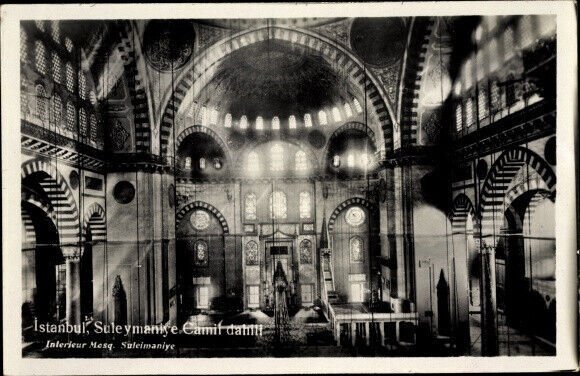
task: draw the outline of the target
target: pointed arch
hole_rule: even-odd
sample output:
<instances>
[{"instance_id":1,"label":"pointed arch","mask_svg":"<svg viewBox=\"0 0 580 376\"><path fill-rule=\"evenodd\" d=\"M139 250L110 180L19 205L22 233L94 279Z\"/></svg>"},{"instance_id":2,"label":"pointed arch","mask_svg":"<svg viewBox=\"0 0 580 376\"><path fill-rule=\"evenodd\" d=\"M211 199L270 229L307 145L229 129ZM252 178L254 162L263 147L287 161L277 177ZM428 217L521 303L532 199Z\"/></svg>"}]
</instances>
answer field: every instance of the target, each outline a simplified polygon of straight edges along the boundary
<instances>
[{"instance_id":1,"label":"pointed arch","mask_svg":"<svg viewBox=\"0 0 580 376\"><path fill-rule=\"evenodd\" d=\"M221 212L217 208L210 204L206 202L200 201L195 201L185 205L185 206L180 209L176 215L176 227L180 225L181 220L185 217L186 214L195 209L201 208L213 214L218 220L222 228L224 234L229 234L229 227L225 218Z\"/></svg>"},{"instance_id":2,"label":"pointed arch","mask_svg":"<svg viewBox=\"0 0 580 376\"><path fill-rule=\"evenodd\" d=\"M328 224L328 231L331 232L333 231L335 222L340 213L347 208L354 205L364 206L369 212L373 212L377 210L377 207L369 201L363 198L358 197L354 197L346 200L337 206L334 210L330 216Z\"/></svg>"},{"instance_id":3,"label":"pointed arch","mask_svg":"<svg viewBox=\"0 0 580 376\"><path fill-rule=\"evenodd\" d=\"M333 43L327 38L311 31L300 29L291 29L279 26L272 26L242 31L217 43L211 47L203 51L196 59L192 59L182 71L176 81L175 90L166 92L162 100L162 115L160 120L161 138L161 155L167 155L174 119L179 111L182 103L190 91L199 92L203 83L209 82L208 77L214 74L219 62L228 55L239 49L265 40L272 39L287 41L306 47L332 62L331 66L340 66L344 71L354 87L360 91L359 95L363 96L366 92L368 105L372 110L371 115L376 119L378 126L382 131L379 150L386 152L393 150L394 140L399 138L399 129L393 126L394 115L384 89L372 72L367 71L364 65L355 55L344 48Z\"/></svg>"},{"instance_id":4,"label":"pointed arch","mask_svg":"<svg viewBox=\"0 0 580 376\"><path fill-rule=\"evenodd\" d=\"M202 133L206 134L215 140L216 143L222 148L223 152L227 155L227 159L230 160L230 153L226 143L223 140L216 132L209 128L205 126L201 125L194 125L187 128L181 132L178 136L176 140L176 150L178 150L182 142L190 135L194 133Z\"/></svg>"},{"instance_id":5,"label":"pointed arch","mask_svg":"<svg viewBox=\"0 0 580 376\"><path fill-rule=\"evenodd\" d=\"M91 239L93 242L106 240L106 225L105 212L101 205L97 203L92 203L86 210L83 219L83 233L82 231L83 240L86 240L87 229L88 231L90 229L92 238Z\"/></svg>"},{"instance_id":6,"label":"pointed arch","mask_svg":"<svg viewBox=\"0 0 580 376\"><path fill-rule=\"evenodd\" d=\"M475 224L475 212L471 201L465 194L461 193L455 197L451 211L449 215L452 225L452 230L454 234L459 233L465 233L466 229L467 221L470 216Z\"/></svg>"},{"instance_id":7,"label":"pointed arch","mask_svg":"<svg viewBox=\"0 0 580 376\"><path fill-rule=\"evenodd\" d=\"M21 179L23 180L36 173L42 173L43 175L38 181L39 185L43 188L51 205L54 209L54 216L60 238L60 244L78 244L80 227L79 224L79 215L76 201L68 184L54 165L47 161L39 159L35 159L24 163L21 168Z\"/></svg>"}]
</instances>

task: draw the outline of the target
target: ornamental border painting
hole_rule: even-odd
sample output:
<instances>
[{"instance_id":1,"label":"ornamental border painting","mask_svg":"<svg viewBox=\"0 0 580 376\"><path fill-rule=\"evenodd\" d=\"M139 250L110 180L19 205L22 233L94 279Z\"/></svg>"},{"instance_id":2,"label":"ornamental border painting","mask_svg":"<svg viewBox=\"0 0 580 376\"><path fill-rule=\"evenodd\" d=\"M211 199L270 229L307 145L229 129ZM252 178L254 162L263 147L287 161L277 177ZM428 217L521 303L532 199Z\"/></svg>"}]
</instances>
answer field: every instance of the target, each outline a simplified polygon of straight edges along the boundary
<instances>
[{"instance_id":1,"label":"ornamental border painting","mask_svg":"<svg viewBox=\"0 0 580 376\"><path fill-rule=\"evenodd\" d=\"M90 362L76 373L94 371L113 358L126 362L175 359L178 374L205 360L229 373L267 365L271 370L291 358L310 358L313 369L330 372L424 370L432 362L414 362L412 358L437 358L466 371L465 358L487 370L503 362L531 370L567 365L567 308L578 304L568 298L566 281L574 280L570 225L574 221L573 202L565 188L573 186L571 105L564 101L574 97L562 77L575 61L564 52L575 38L567 3L509 3L514 12L500 12L489 4L475 2L467 8L464 3L302 4L232 4L123 5L106 14L105 6L46 6L45 11L24 6L3 7L3 47L9 32L12 48L3 49L2 64L20 75L3 76L3 147L10 151L2 177L17 179L2 191L9 208L3 221L16 229L2 233L11 246L3 251L11 271L3 282L16 318L5 331L20 368L10 373L43 373L32 360L60 361L53 372L70 374L69 361Z\"/></svg>"}]
</instances>

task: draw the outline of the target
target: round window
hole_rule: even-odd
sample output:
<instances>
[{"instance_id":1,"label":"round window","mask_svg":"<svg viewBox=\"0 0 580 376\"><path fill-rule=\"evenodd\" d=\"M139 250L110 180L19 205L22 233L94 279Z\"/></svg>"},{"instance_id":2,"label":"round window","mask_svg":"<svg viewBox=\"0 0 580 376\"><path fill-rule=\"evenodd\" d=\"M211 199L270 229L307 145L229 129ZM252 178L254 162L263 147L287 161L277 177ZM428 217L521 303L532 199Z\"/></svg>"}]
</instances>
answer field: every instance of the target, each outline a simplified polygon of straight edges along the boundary
<instances>
[{"instance_id":1,"label":"round window","mask_svg":"<svg viewBox=\"0 0 580 376\"><path fill-rule=\"evenodd\" d=\"M353 207L349 209L348 209L345 216L346 221L349 225L354 226L359 226L363 224L365 220L365 213L363 209L359 207Z\"/></svg>"},{"instance_id":2,"label":"round window","mask_svg":"<svg viewBox=\"0 0 580 376\"><path fill-rule=\"evenodd\" d=\"M119 181L115 186L113 190L113 195L116 201L122 204L127 204L131 202L135 196L135 187L130 182L126 181Z\"/></svg>"}]
</instances>

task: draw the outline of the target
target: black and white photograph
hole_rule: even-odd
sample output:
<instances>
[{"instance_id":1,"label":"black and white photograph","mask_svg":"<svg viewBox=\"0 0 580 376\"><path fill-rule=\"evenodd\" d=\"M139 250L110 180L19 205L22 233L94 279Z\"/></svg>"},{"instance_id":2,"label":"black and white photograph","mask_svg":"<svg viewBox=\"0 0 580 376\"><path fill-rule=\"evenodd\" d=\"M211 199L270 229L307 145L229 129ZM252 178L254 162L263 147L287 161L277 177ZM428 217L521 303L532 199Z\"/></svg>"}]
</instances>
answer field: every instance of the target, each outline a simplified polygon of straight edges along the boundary
<instances>
[{"instance_id":1,"label":"black and white photograph","mask_svg":"<svg viewBox=\"0 0 580 376\"><path fill-rule=\"evenodd\" d=\"M91 359L90 365L107 358L215 358L275 358L380 358L385 368L390 359L437 358L555 358L560 340L561 300L559 279L569 273L556 257L567 251L575 264L575 247L560 241L560 226L575 237L575 224L559 223L561 192L573 195L574 153L569 147L562 166L560 127L566 128L563 138L570 138L573 122L560 120L559 81L562 37L555 11L504 13L492 6L480 14L395 14L385 2L371 15L326 12L309 14L307 6L298 17L217 11L215 18L170 11L169 6L151 17L92 17L90 7L75 9L79 17L59 16L57 9L33 18L20 13L11 43L19 86L11 87L13 127L19 141L9 162L16 173L14 195L3 199L15 208L11 220L17 242L3 249L16 263L2 267L16 282L10 304L20 321L10 323L21 342L13 344L24 363L41 359ZM572 304L572 318L578 316L578 303ZM560 180L561 169L567 169L568 180ZM572 325L566 335L579 333ZM576 295L577 287L564 286Z\"/></svg>"}]
</instances>

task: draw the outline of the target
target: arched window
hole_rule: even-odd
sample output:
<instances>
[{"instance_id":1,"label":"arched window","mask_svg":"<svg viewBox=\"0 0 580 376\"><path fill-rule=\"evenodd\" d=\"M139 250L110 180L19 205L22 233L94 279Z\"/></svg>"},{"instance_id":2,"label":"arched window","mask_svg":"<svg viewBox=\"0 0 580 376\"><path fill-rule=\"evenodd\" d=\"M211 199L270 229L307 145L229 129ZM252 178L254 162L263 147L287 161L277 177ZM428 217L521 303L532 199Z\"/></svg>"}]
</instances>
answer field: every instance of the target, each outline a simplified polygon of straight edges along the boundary
<instances>
[{"instance_id":1,"label":"arched window","mask_svg":"<svg viewBox=\"0 0 580 376\"><path fill-rule=\"evenodd\" d=\"M232 122L232 116L229 112L228 114L226 114L224 121L224 126L227 128L231 128Z\"/></svg>"},{"instance_id":2,"label":"arched window","mask_svg":"<svg viewBox=\"0 0 580 376\"><path fill-rule=\"evenodd\" d=\"M358 236L353 236L350 240L350 262L353 263L362 263L364 260L364 244L362 238Z\"/></svg>"},{"instance_id":3,"label":"arched window","mask_svg":"<svg viewBox=\"0 0 580 376\"><path fill-rule=\"evenodd\" d=\"M300 243L300 263L303 264L312 264L312 243L310 240L306 239Z\"/></svg>"},{"instance_id":4,"label":"arched window","mask_svg":"<svg viewBox=\"0 0 580 376\"><path fill-rule=\"evenodd\" d=\"M52 65L53 77L54 81L58 83L62 83L62 66L60 56L55 52L53 52L52 57Z\"/></svg>"},{"instance_id":5,"label":"arched window","mask_svg":"<svg viewBox=\"0 0 580 376\"><path fill-rule=\"evenodd\" d=\"M298 171L303 171L307 169L308 167L305 151L300 150L296 152L295 157L295 169Z\"/></svg>"},{"instance_id":6,"label":"arched window","mask_svg":"<svg viewBox=\"0 0 580 376\"><path fill-rule=\"evenodd\" d=\"M22 62L29 62L28 55L28 47L27 49L28 43L28 36L25 30L21 27L20 30L20 58Z\"/></svg>"},{"instance_id":7,"label":"arched window","mask_svg":"<svg viewBox=\"0 0 580 376\"><path fill-rule=\"evenodd\" d=\"M311 198L310 193L305 191L306 192L301 192L299 196L299 206L300 218L302 219L306 219L311 218Z\"/></svg>"},{"instance_id":8,"label":"arched window","mask_svg":"<svg viewBox=\"0 0 580 376\"><path fill-rule=\"evenodd\" d=\"M73 47L73 43L71 39L67 37L65 39L65 46L67 50L69 53L72 52Z\"/></svg>"},{"instance_id":9,"label":"arched window","mask_svg":"<svg viewBox=\"0 0 580 376\"><path fill-rule=\"evenodd\" d=\"M194 260L195 266L202 267L207 266L209 262L209 256L208 243L204 240L197 240L194 245Z\"/></svg>"},{"instance_id":10,"label":"arched window","mask_svg":"<svg viewBox=\"0 0 580 376\"><path fill-rule=\"evenodd\" d=\"M489 59L489 70L490 72L494 72L499 68L500 62L500 57L497 44L497 38L495 37L490 40L490 41L487 46L487 55Z\"/></svg>"},{"instance_id":11,"label":"arched window","mask_svg":"<svg viewBox=\"0 0 580 376\"><path fill-rule=\"evenodd\" d=\"M276 144L271 148L270 153L270 160L271 162L270 167L271 171L282 171L283 169L283 148L278 144Z\"/></svg>"},{"instance_id":12,"label":"arched window","mask_svg":"<svg viewBox=\"0 0 580 376\"><path fill-rule=\"evenodd\" d=\"M50 119L47 119L47 102L48 100L46 91L43 85L36 85L36 113L38 118L43 122L46 122Z\"/></svg>"},{"instance_id":13,"label":"arched window","mask_svg":"<svg viewBox=\"0 0 580 376\"><path fill-rule=\"evenodd\" d=\"M250 241L246 244L245 251L245 255L246 265L250 266L255 265L259 265L259 259L258 244L254 241Z\"/></svg>"},{"instance_id":14,"label":"arched window","mask_svg":"<svg viewBox=\"0 0 580 376\"><path fill-rule=\"evenodd\" d=\"M74 78L74 70L71 63L70 62L66 64L66 85L67 89L71 92L74 92L75 85Z\"/></svg>"},{"instance_id":15,"label":"arched window","mask_svg":"<svg viewBox=\"0 0 580 376\"><path fill-rule=\"evenodd\" d=\"M296 129L296 119L294 115L291 115L289 118L289 128L292 129Z\"/></svg>"},{"instance_id":16,"label":"arched window","mask_svg":"<svg viewBox=\"0 0 580 376\"><path fill-rule=\"evenodd\" d=\"M342 120L340 112L338 108L336 107L334 107L332 111L332 114L334 122L340 122Z\"/></svg>"},{"instance_id":17,"label":"arched window","mask_svg":"<svg viewBox=\"0 0 580 376\"><path fill-rule=\"evenodd\" d=\"M320 110L318 114L318 119L320 124L322 125L326 125L327 123L327 117L326 113L322 110Z\"/></svg>"},{"instance_id":18,"label":"arched window","mask_svg":"<svg viewBox=\"0 0 580 376\"><path fill-rule=\"evenodd\" d=\"M208 110L206 106L202 106L200 110L200 119L201 125L206 126L209 124L209 115Z\"/></svg>"},{"instance_id":19,"label":"arched window","mask_svg":"<svg viewBox=\"0 0 580 376\"><path fill-rule=\"evenodd\" d=\"M61 97L57 94L53 97L53 114L52 119L53 117L54 124L60 127L61 125L63 108L62 107L62 101Z\"/></svg>"},{"instance_id":20,"label":"arched window","mask_svg":"<svg viewBox=\"0 0 580 376\"><path fill-rule=\"evenodd\" d=\"M352 168L354 167L355 163L355 159L353 154L351 153L350 152L347 156L347 167Z\"/></svg>"},{"instance_id":21,"label":"arched window","mask_svg":"<svg viewBox=\"0 0 580 376\"><path fill-rule=\"evenodd\" d=\"M272 129L275 130L279 130L280 128L280 122L278 117L276 115L272 120Z\"/></svg>"},{"instance_id":22,"label":"arched window","mask_svg":"<svg viewBox=\"0 0 580 376\"><path fill-rule=\"evenodd\" d=\"M473 77L472 62L470 57L469 59L467 59L464 65L463 77L464 77L465 88L466 90L470 88L471 88L473 81Z\"/></svg>"},{"instance_id":23,"label":"arched window","mask_svg":"<svg viewBox=\"0 0 580 376\"><path fill-rule=\"evenodd\" d=\"M361 105L357 99L355 98L353 98L353 102L355 109L357 113L363 113Z\"/></svg>"},{"instance_id":24,"label":"arched window","mask_svg":"<svg viewBox=\"0 0 580 376\"><path fill-rule=\"evenodd\" d=\"M287 201L286 194L281 191L274 191L270 196L270 217L273 219L287 219Z\"/></svg>"},{"instance_id":25,"label":"arched window","mask_svg":"<svg viewBox=\"0 0 580 376\"><path fill-rule=\"evenodd\" d=\"M257 130L263 130L263 118L260 116L259 115L256 119L255 126Z\"/></svg>"},{"instance_id":26,"label":"arched window","mask_svg":"<svg viewBox=\"0 0 580 376\"><path fill-rule=\"evenodd\" d=\"M260 170L259 158L257 153L253 151L249 152L247 157L246 166L247 170L252 173L258 173Z\"/></svg>"},{"instance_id":27,"label":"arched window","mask_svg":"<svg viewBox=\"0 0 580 376\"><path fill-rule=\"evenodd\" d=\"M474 122L473 115L473 98L468 98L466 102L465 112L466 120L466 125L468 128L472 126Z\"/></svg>"},{"instance_id":28,"label":"arched window","mask_svg":"<svg viewBox=\"0 0 580 376\"><path fill-rule=\"evenodd\" d=\"M492 113L494 113L500 110L501 110L502 106L501 99L501 93L500 88L496 80L494 80L491 84L490 94L491 108Z\"/></svg>"},{"instance_id":29,"label":"arched window","mask_svg":"<svg viewBox=\"0 0 580 376\"><path fill-rule=\"evenodd\" d=\"M190 170L191 168L191 157L187 157L185 158L184 169L186 170Z\"/></svg>"},{"instance_id":30,"label":"arched window","mask_svg":"<svg viewBox=\"0 0 580 376\"><path fill-rule=\"evenodd\" d=\"M310 114L305 114L304 119L304 123L306 128L308 128L312 127L312 119Z\"/></svg>"},{"instance_id":31,"label":"arched window","mask_svg":"<svg viewBox=\"0 0 580 376\"><path fill-rule=\"evenodd\" d=\"M74 132L76 127L76 122L75 118L76 116L76 112L75 107L73 103L69 101L67 104L66 116L67 124L67 129L70 131Z\"/></svg>"},{"instance_id":32,"label":"arched window","mask_svg":"<svg viewBox=\"0 0 580 376\"><path fill-rule=\"evenodd\" d=\"M199 167L202 171L203 170L206 168L206 159L202 157L202 158L199 159Z\"/></svg>"},{"instance_id":33,"label":"arched window","mask_svg":"<svg viewBox=\"0 0 580 376\"><path fill-rule=\"evenodd\" d=\"M55 42L60 43L60 26L58 21L53 21L52 23L52 27L51 34L52 38Z\"/></svg>"},{"instance_id":34,"label":"arched window","mask_svg":"<svg viewBox=\"0 0 580 376\"><path fill-rule=\"evenodd\" d=\"M479 87L478 98L478 112L479 120L481 120L485 119L488 115L488 108L487 91L483 84L482 87Z\"/></svg>"},{"instance_id":35,"label":"arched window","mask_svg":"<svg viewBox=\"0 0 580 376\"><path fill-rule=\"evenodd\" d=\"M90 139L94 141L97 141L97 135L98 131L97 126L97 120L95 114L91 114L90 117L90 132L89 130L90 135Z\"/></svg>"},{"instance_id":36,"label":"arched window","mask_svg":"<svg viewBox=\"0 0 580 376\"><path fill-rule=\"evenodd\" d=\"M248 125L248 121L246 116L244 115L243 115L240 120L240 121L239 125L241 129L247 129Z\"/></svg>"},{"instance_id":37,"label":"arched window","mask_svg":"<svg viewBox=\"0 0 580 376\"><path fill-rule=\"evenodd\" d=\"M214 167L216 170L220 170L222 168L223 164L221 159L219 158L214 158Z\"/></svg>"},{"instance_id":38,"label":"arched window","mask_svg":"<svg viewBox=\"0 0 580 376\"><path fill-rule=\"evenodd\" d=\"M340 161L340 156L338 155L334 155L333 158L333 163L332 161L333 166L337 168L340 167L341 162Z\"/></svg>"},{"instance_id":39,"label":"arched window","mask_svg":"<svg viewBox=\"0 0 580 376\"><path fill-rule=\"evenodd\" d=\"M462 107L460 102L456 107L455 115L456 125L456 130L457 132L461 132L463 128L463 124Z\"/></svg>"},{"instance_id":40,"label":"arched window","mask_svg":"<svg viewBox=\"0 0 580 376\"><path fill-rule=\"evenodd\" d=\"M216 109L212 109L211 111L210 120L210 124L214 125L217 124L218 120L219 113L218 112Z\"/></svg>"},{"instance_id":41,"label":"arched window","mask_svg":"<svg viewBox=\"0 0 580 376\"><path fill-rule=\"evenodd\" d=\"M351 117L353 115L351 107L349 103L345 103L344 108L345 113L347 118Z\"/></svg>"},{"instance_id":42,"label":"arched window","mask_svg":"<svg viewBox=\"0 0 580 376\"><path fill-rule=\"evenodd\" d=\"M39 41L35 41L35 64L36 68L40 73L45 74L46 74L46 67L47 63L46 59L46 49L43 43Z\"/></svg>"},{"instance_id":43,"label":"arched window","mask_svg":"<svg viewBox=\"0 0 580 376\"><path fill-rule=\"evenodd\" d=\"M514 56L515 47L514 40L514 33L512 28L508 26L505 30L503 35L504 41L503 39L504 53L504 62Z\"/></svg>"},{"instance_id":44,"label":"arched window","mask_svg":"<svg viewBox=\"0 0 580 376\"><path fill-rule=\"evenodd\" d=\"M82 71L79 71L79 94L82 99L86 99L87 95L87 86L86 77Z\"/></svg>"},{"instance_id":45,"label":"arched window","mask_svg":"<svg viewBox=\"0 0 580 376\"><path fill-rule=\"evenodd\" d=\"M85 137L89 134L87 134L88 129L87 116L85 108L81 108L79 112L80 131L82 136Z\"/></svg>"},{"instance_id":46,"label":"arched window","mask_svg":"<svg viewBox=\"0 0 580 376\"><path fill-rule=\"evenodd\" d=\"M256 220L257 218L257 197L255 193L248 193L245 198L245 219L248 220Z\"/></svg>"}]
</instances>

